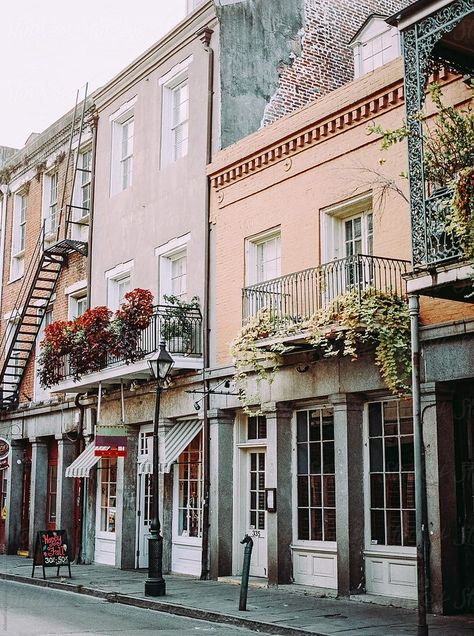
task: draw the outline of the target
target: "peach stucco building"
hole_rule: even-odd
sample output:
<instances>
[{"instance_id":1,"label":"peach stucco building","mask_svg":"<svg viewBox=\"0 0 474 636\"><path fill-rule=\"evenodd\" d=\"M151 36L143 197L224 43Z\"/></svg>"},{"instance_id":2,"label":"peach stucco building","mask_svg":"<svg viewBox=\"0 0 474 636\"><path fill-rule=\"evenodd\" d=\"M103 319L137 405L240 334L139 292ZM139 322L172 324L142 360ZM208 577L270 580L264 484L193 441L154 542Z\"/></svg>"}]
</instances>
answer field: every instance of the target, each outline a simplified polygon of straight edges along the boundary
<instances>
[{"instance_id":1,"label":"peach stucco building","mask_svg":"<svg viewBox=\"0 0 474 636\"><path fill-rule=\"evenodd\" d=\"M232 492L233 521L222 520L222 534L229 533L227 543L233 546L232 574L240 572L238 541L246 531L254 537L253 575L268 577L270 583L294 581L343 594L362 593L416 599L416 567L412 400L393 395L384 384L370 349L362 351L355 362L346 357L321 358L308 344L304 328L296 328L280 342L290 347L271 381L248 375L246 411L236 396L213 397L213 404L219 405L222 423L217 440L210 436L217 464L233 463L232 475L216 470L218 484ZM405 274L411 270L411 244L407 183L399 174L406 171L406 144L398 144L385 154L380 150L380 136L368 133L369 124L380 124L385 130L399 127L404 117L402 62L399 58L367 74L276 123L253 134L217 154L208 170L211 184L210 224L214 293L211 303L214 350L210 377L216 384L235 374L229 347L243 325L266 307L279 319L297 322L325 306L339 294L370 288L406 300ZM422 303L422 318L426 325L473 318L473 305L425 298ZM437 77L449 98L460 105L468 99L468 91L455 75L442 70ZM434 531L431 566L435 571L445 557L439 531ZM445 485L435 480L429 483L429 499L439 501L444 495ZM434 603L441 607L445 588L436 580L433 592ZM441 512L434 504L430 519L434 529L441 528ZM427 455L427 471L437 464L437 458ZM276 510L268 505L268 490L277 501ZM261 342L262 350L273 344Z\"/></svg>"}]
</instances>

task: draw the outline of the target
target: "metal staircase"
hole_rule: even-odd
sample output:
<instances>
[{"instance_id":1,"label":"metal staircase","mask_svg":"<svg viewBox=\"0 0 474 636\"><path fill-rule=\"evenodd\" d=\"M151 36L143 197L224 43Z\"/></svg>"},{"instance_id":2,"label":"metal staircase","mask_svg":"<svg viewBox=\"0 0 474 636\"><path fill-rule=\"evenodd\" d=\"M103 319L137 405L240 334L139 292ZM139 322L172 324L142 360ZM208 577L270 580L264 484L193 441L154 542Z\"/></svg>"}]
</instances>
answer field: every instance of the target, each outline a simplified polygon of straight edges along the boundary
<instances>
[{"instance_id":1,"label":"metal staircase","mask_svg":"<svg viewBox=\"0 0 474 636\"><path fill-rule=\"evenodd\" d=\"M27 269L23 276L22 284L13 309L10 313L9 324L0 343L0 349L4 354L3 364L0 374L0 411L16 409L20 401L20 387L44 317L52 300L56 285L63 267L67 263L69 254L76 253L87 256L88 243L70 238L71 228L74 224L72 217L74 190L76 175L80 170L77 163L77 152L73 170L73 175L69 203L65 206L65 193L72 152L72 142L77 130L77 121L79 117L78 146L80 148L87 98L86 86L80 116L77 115L79 99L79 90L77 95L71 127L68 158L64 179L64 184L56 240L53 244L46 242L46 226L44 222ZM63 222L63 209L66 213Z\"/></svg>"}]
</instances>

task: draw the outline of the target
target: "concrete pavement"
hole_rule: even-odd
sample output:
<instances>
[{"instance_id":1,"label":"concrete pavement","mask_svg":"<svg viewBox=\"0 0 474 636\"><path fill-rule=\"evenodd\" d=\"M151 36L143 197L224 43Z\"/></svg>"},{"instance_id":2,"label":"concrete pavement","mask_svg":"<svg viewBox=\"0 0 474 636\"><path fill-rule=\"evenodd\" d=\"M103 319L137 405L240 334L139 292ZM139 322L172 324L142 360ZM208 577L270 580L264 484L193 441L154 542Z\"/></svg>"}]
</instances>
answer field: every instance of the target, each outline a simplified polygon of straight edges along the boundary
<instances>
[{"instance_id":1,"label":"concrete pavement","mask_svg":"<svg viewBox=\"0 0 474 636\"><path fill-rule=\"evenodd\" d=\"M276 588L251 587L249 591L247 612L238 611L239 587L228 582L202 581L188 576L166 575L167 595L156 599L144 596L145 571L127 571L100 565L71 565L72 579L68 578L67 568L61 568L60 577L56 578L56 571L53 567L46 570L47 581L43 581L41 568L36 568L35 579L31 578L32 560L12 555L1 555L0 560L0 578L47 587L66 590L99 598L112 602L162 611L173 614L225 624L242 626L252 630L284 636L298 636L310 634L325 636L336 634L343 636L399 636L416 635L416 613L413 609L358 602L353 600L318 597L313 590L295 585ZM465 636L474 634L474 615L457 617L429 616L430 634L448 636Z\"/></svg>"}]
</instances>

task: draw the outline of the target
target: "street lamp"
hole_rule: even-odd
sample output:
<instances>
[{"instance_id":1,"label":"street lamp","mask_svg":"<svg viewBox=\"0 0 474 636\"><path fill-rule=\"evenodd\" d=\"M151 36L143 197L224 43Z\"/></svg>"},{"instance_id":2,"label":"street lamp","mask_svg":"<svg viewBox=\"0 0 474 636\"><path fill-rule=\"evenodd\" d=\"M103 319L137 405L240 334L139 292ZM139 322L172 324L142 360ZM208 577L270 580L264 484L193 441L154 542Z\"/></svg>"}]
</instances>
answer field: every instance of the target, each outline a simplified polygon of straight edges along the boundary
<instances>
[{"instance_id":1,"label":"street lamp","mask_svg":"<svg viewBox=\"0 0 474 636\"><path fill-rule=\"evenodd\" d=\"M152 486L153 515L150 527L150 536L148 542L149 553L148 558L148 578L145 582L145 595L152 596L162 596L166 594L166 585L162 575L163 539L160 533L159 508L159 465L158 442L158 433L161 393L164 382L170 373L174 363L173 359L165 348L165 342L162 341L157 355L147 361L153 376L156 380L156 391L153 436L153 463Z\"/></svg>"}]
</instances>

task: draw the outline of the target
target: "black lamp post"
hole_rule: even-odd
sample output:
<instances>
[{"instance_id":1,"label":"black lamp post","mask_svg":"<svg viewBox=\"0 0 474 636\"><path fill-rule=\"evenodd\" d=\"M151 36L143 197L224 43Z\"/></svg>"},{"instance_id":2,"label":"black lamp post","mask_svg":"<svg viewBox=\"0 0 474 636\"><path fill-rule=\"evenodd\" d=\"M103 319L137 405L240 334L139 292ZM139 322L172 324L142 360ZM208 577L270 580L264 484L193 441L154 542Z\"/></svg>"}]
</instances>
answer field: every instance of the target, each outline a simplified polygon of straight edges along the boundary
<instances>
[{"instance_id":1,"label":"black lamp post","mask_svg":"<svg viewBox=\"0 0 474 636\"><path fill-rule=\"evenodd\" d=\"M149 551L148 560L148 578L145 582L145 595L152 596L162 596L166 594L166 585L162 575L163 539L160 533L159 508L159 467L158 434L161 392L164 382L170 373L174 363L172 358L165 348L165 342L161 341L158 355L148 360L148 364L156 381L156 392L153 437L153 464L152 487L153 514L150 527L150 536L148 542Z\"/></svg>"}]
</instances>

